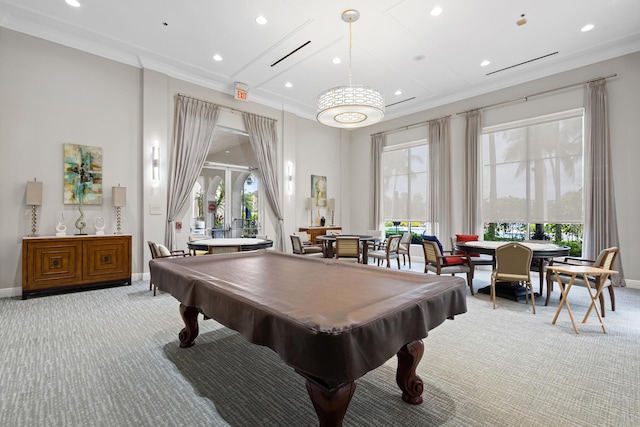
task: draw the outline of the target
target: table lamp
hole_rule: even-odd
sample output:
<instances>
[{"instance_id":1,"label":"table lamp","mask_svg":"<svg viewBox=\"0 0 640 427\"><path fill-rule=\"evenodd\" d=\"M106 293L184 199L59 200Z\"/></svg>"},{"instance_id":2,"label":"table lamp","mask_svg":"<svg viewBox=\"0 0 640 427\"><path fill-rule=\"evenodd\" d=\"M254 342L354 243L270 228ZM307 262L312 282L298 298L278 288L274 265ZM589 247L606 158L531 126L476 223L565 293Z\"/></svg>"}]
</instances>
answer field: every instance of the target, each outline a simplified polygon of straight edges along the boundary
<instances>
[{"instance_id":1,"label":"table lamp","mask_svg":"<svg viewBox=\"0 0 640 427\"><path fill-rule=\"evenodd\" d=\"M35 177L33 181L27 181L26 190L26 204L31 206L32 210L32 225L30 237L37 236L36 232L37 226L37 206L40 206L42 203L42 198L43 190L42 182L37 182Z\"/></svg>"},{"instance_id":2,"label":"table lamp","mask_svg":"<svg viewBox=\"0 0 640 427\"><path fill-rule=\"evenodd\" d=\"M331 212L331 226L334 226L334 220L335 202L335 198L330 198L328 202L328 208Z\"/></svg>"},{"instance_id":3,"label":"table lamp","mask_svg":"<svg viewBox=\"0 0 640 427\"><path fill-rule=\"evenodd\" d=\"M112 187L112 201L113 205L116 209L116 234L121 234L121 208L126 206L126 187L121 187L119 184L118 187Z\"/></svg>"},{"instance_id":4,"label":"table lamp","mask_svg":"<svg viewBox=\"0 0 640 427\"><path fill-rule=\"evenodd\" d=\"M313 226L313 211L316 207L316 203L315 198L311 197L310 197L306 199L306 209L310 211L310 226Z\"/></svg>"}]
</instances>

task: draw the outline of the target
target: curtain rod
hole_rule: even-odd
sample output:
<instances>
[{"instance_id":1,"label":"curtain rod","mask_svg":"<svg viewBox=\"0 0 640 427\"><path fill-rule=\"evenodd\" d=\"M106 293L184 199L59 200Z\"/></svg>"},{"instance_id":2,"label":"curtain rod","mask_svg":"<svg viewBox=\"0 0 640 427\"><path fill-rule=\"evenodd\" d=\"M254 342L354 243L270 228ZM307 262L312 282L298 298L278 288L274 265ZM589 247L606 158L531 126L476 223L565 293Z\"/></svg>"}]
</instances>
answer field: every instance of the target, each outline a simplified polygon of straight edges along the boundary
<instances>
[{"instance_id":1,"label":"curtain rod","mask_svg":"<svg viewBox=\"0 0 640 427\"><path fill-rule=\"evenodd\" d=\"M250 114L272 120L279 121L271 117L264 116L257 114L239 110L220 104L207 100L200 98L195 97L182 93L178 93L177 95L202 102L209 103L217 106L232 113L239 113L243 114L245 113Z\"/></svg>"},{"instance_id":2,"label":"curtain rod","mask_svg":"<svg viewBox=\"0 0 640 427\"><path fill-rule=\"evenodd\" d=\"M451 117L451 115L448 115L428 120L421 122L415 123L397 128L386 131L381 132L377 132L370 135L372 136L376 134L381 134L385 135L396 132L408 130L414 127L422 126L432 121L439 120L444 118Z\"/></svg>"},{"instance_id":3,"label":"curtain rod","mask_svg":"<svg viewBox=\"0 0 640 427\"><path fill-rule=\"evenodd\" d=\"M510 103L522 100L527 101L529 98L542 95L549 93L566 89L582 85L601 80L605 80L609 78L617 77L617 74L614 74L603 77L600 77L593 79L560 87L536 93L530 95L517 98L511 100L503 101L488 105L476 108L471 109L466 111L456 113L457 115L464 114L477 110L481 110L493 107Z\"/></svg>"}]
</instances>

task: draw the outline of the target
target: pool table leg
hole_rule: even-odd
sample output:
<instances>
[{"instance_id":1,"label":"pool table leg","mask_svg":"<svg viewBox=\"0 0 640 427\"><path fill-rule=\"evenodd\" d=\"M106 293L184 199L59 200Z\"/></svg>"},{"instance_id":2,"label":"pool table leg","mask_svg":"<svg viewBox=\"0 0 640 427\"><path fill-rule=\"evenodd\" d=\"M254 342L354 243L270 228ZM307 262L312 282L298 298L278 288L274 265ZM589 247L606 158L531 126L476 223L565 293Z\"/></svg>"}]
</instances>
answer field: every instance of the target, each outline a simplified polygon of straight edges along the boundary
<instances>
[{"instance_id":1,"label":"pool table leg","mask_svg":"<svg viewBox=\"0 0 640 427\"><path fill-rule=\"evenodd\" d=\"M180 304L180 313L186 326L179 332L180 348L186 348L194 345L194 339L198 336L199 332L197 317L200 312L198 308Z\"/></svg>"},{"instance_id":2,"label":"pool table leg","mask_svg":"<svg viewBox=\"0 0 640 427\"><path fill-rule=\"evenodd\" d=\"M416 405L422 403L423 382L420 377L416 374L415 370L423 355L424 351L424 345L421 339L404 345L397 354L398 362L396 377L397 384L403 392L402 399L407 403Z\"/></svg>"},{"instance_id":3,"label":"pool table leg","mask_svg":"<svg viewBox=\"0 0 640 427\"><path fill-rule=\"evenodd\" d=\"M306 379L306 387L318 417L320 427L338 427L342 426L343 419L351 399L355 391L356 384L354 381L346 383L337 384L328 386L317 381L305 375Z\"/></svg>"}]
</instances>

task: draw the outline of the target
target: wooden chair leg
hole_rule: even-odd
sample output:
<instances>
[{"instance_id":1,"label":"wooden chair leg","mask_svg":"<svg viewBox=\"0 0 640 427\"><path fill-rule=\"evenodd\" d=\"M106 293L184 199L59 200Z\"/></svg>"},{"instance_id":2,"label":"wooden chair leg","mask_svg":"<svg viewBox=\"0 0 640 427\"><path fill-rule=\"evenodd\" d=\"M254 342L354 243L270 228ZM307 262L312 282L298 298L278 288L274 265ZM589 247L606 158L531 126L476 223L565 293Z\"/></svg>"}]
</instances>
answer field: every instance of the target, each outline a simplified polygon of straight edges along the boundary
<instances>
[{"instance_id":1,"label":"wooden chair leg","mask_svg":"<svg viewBox=\"0 0 640 427\"><path fill-rule=\"evenodd\" d=\"M154 283L153 288L153 296L156 296L157 288L157 287Z\"/></svg>"},{"instance_id":2,"label":"wooden chair leg","mask_svg":"<svg viewBox=\"0 0 640 427\"><path fill-rule=\"evenodd\" d=\"M605 308L604 297L602 293L601 292L599 296L600 308L600 312L602 317L605 317Z\"/></svg>"},{"instance_id":3,"label":"wooden chair leg","mask_svg":"<svg viewBox=\"0 0 640 427\"><path fill-rule=\"evenodd\" d=\"M473 284L473 276L472 272L468 272L467 275L467 282L472 296L474 295Z\"/></svg>"},{"instance_id":4,"label":"wooden chair leg","mask_svg":"<svg viewBox=\"0 0 640 427\"><path fill-rule=\"evenodd\" d=\"M611 310L614 311L615 311L615 300L614 287L611 283L611 285L607 287L609 292L611 304Z\"/></svg>"}]
</instances>

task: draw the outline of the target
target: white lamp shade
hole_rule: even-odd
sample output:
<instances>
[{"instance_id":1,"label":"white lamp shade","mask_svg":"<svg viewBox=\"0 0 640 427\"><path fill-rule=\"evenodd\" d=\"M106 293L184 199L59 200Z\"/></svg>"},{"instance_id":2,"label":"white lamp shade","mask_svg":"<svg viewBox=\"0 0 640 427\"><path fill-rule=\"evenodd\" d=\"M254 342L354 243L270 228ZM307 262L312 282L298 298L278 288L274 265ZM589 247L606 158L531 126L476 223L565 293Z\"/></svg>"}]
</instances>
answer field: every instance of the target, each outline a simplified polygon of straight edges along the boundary
<instances>
[{"instance_id":1,"label":"white lamp shade","mask_svg":"<svg viewBox=\"0 0 640 427\"><path fill-rule=\"evenodd\" d=\"M336 203L335 205L335 200L334 198L330 198L328 202L328 209L332 211L336 210L335 209Z\"/></svg>"},{"instance_id":2,"label":"white lamp shade","mask_svg":"<svg viewBox=\"0 0 640 427\"><path fill-rule=\"evenodd\" d=\"M26 205L33 205L38 206L42 204L42 195L43 187L42 182L31 181L27 181L26 192Z\"/></svg>"},{"instance_id":3,"label":"white lamp shade","mask_svg":"<svg viewBox=\"0 0 640 427\"><path fill-rule=\"evenodd\" d=\"M311 197L310 197L306 199L306 208L307 210L311 210L315 209L316 205L316 201L315 198Z\"/></svg>"},{"instance_id":4,"label":"white lamp shade","mask_svg":"<svg viewBox=\"0 0 640 427\"><path fill-rule=\"evenodd\" d=\"M122 187L118 186L119 187L112 187L112 196L113 206L116 207L125 207L126 205L126 187Z\"/></svg>"}]
</instances>

